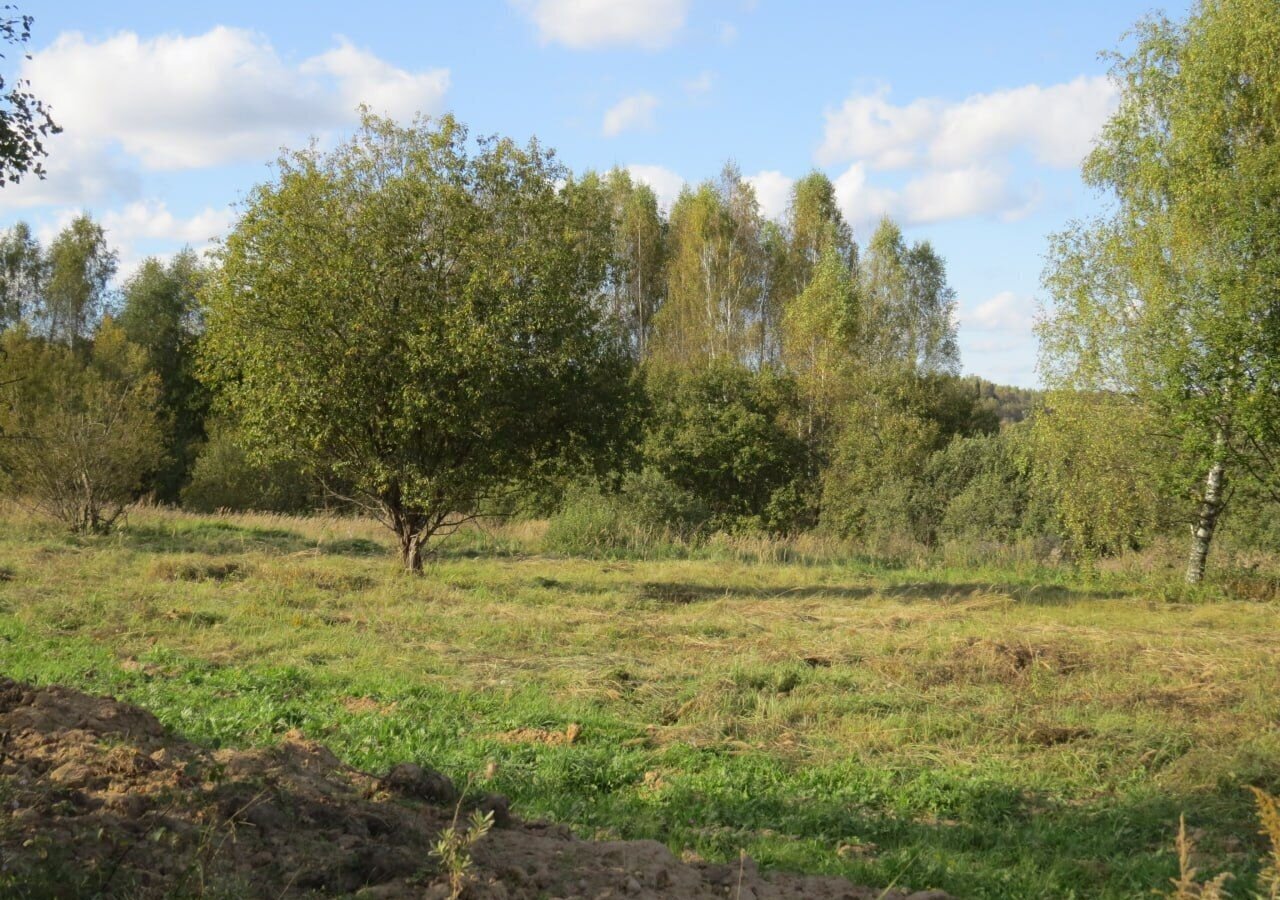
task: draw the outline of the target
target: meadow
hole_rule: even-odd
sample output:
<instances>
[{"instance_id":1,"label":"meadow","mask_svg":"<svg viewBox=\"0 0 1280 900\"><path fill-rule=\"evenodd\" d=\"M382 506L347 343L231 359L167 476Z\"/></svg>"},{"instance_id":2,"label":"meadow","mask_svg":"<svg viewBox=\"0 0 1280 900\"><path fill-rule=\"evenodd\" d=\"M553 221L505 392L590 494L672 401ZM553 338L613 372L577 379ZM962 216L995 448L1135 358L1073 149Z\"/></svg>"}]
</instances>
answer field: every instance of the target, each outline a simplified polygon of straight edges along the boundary
<instances>
[{"instance_id":1,"label":"meadow","mask_svg":"<svg viewBox=\"0 0 1280 900\"><path fill-rule=\"evenodd\" d=\"M731 861L744 851L765 867L842 875L863 884L942 888L963 898L1136 897L1167 888L1178 867L1173 841L1184 813L1203 876L1231 870L1230 896L1252 897L1262 845L1248 787L1280 788L1280 602L1254 578L1191 593L1176 587L1176 564L1143 559L1087 571L977 549L957 557L876 559L822 541L714 541L698 550L646 558L577 558L545 553L539 522L472 529L445 544L418 578L399 571L386 536L371 522L340 517L203 516L140 508L109 536L76 536L9 508L0 520L0 669L7 677L110 693L142 705L183 736L215 747L271 744L295 728L365 772L417 760L479 790L506 793L520 816L552 818L589 837L657 838L680 853Z\"/></svg>"}]
</instances>

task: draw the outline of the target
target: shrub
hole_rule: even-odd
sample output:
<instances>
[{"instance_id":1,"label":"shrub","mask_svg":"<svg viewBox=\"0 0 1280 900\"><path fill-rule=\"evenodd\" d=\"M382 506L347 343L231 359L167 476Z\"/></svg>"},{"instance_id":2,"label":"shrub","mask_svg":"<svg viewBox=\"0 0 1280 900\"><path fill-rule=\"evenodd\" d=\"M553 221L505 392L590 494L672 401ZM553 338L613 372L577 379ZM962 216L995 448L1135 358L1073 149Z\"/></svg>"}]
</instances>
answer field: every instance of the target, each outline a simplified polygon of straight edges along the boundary
<instances>
[{"instance_id":1,"label":"shrub","mask_svg":"<svg viewBox=\"0 0 1280 900\"><path fill-rule=\"evenodd\" d=\"M268 463L256 462L239 443L237 431L226 422L216 426L195 460L189 483L181 493L183 507L200 512L212 512L221 510L296 513L311 511L321 505L323 499L314 480L305 475L298 463L280 459Z\"/></svg>"},{"instance_id":2,"label":"shrub","mask_svg":"<svg viewBox=\"0 0 1280 900\"><path fill-rule=\"evenodd\" d=\"M644 441L643 455L649 469L671 486L662 488L668 497L679 497L687 515L696 505L710 530L789 532L807 524L813 504L807 488L815 468L811 450L787 419L801 405L793 377L770 370L754 371L733 363L716 363L698 371L667 371L650 378L649 388L653 412Z\"/></svg>"},{"instance_id":3,"label":"shrub","mask_svg":"<svg viewBox=\"0 0 1280 900\"><path fill-rule=\"evenodd\" d=\"M106 532L137 495L145 476L159 467L164 459L164 434L158 408L160 397L160 380L147 369L144 351L125 340L122 330L107 318L98 329L90 347L83 351L33 336L21 325L3 336L3 399L0 403L0 460L15 498L63 522L74 531Z\"/></svg>"}]
</instances>

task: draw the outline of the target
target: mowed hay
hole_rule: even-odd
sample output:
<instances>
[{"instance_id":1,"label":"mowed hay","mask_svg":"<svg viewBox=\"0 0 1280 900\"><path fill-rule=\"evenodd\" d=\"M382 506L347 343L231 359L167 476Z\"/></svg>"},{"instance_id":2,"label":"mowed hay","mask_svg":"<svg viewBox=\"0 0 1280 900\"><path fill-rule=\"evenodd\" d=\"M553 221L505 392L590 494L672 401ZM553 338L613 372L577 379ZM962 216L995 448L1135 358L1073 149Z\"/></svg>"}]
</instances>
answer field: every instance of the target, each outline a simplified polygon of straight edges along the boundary
<instances>
[{"instance_id":1,"label":"mowed hay","mask_svg":"<svg viewBox=\"0 0 1280 900\"><path fill-rule=\"evenodd\" d=\"M920 682L928 687L957 683L982 684L987 683L1014 684L1025 681L1041 673L1056 676L1066 676L1089 667L1087 656L1072 647L1055 643L1023 641L1008 642L968 636L952 645L940 663L925 665L920 674Z\"/></svg>"}]
</instances>

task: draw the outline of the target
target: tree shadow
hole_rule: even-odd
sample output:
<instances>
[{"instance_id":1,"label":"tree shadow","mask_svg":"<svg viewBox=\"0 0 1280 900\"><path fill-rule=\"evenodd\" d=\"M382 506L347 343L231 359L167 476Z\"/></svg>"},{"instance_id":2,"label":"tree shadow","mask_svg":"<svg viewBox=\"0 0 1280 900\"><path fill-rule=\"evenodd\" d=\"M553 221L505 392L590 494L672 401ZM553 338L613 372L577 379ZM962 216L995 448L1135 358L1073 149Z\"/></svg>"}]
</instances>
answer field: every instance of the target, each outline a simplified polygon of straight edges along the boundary
<instances>
[{"instance_id":1,"label":"tree shadow","mask_svg":"<svg viewBox=\"0 0 1280 900\"><path fill-rule=\"evenodd\" d=\"M1058 585L1035 585L1004 583L960 583L931 581L882 586L827 584L805 585L782 589L730 584L710 585L685 582L647 582L634 589L638 600L663 605L681 605L727 599L774 600L864 600L876 597L889 598L899 602L947 604L982 596L1005 595L1016 603L1041 606L1065 605L1086 600L1120 599L1132 596L1132 591L1110 590L1084 590Z\"/></svg>"},{"instance_id":2,"label":"tree shadow","mask_svg":"<svg viewBox=\"0 0 1280 900\"><path fill-rule=\"evenodd\" d=\"M250 526L215 520L183 521L179 526L150 524L130 525L113 535L113 539L132 550L159 554L198 553L216 556L250 552L265 552L270 554L283 555L310 551L328 556L375 557L389 554L389 548L373 540L362 538L349 538L319 541L297 532L281 528Z\"/></svg>"}]
</instances>

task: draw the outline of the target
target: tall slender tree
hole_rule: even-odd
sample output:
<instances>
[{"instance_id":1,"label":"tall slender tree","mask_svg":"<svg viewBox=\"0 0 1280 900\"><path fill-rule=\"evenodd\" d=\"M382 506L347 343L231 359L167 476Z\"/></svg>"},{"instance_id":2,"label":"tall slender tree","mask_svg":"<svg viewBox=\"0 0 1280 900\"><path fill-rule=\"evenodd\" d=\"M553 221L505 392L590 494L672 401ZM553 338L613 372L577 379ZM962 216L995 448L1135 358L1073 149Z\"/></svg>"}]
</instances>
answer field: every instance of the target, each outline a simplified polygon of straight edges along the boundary
<instances>
[{"instance_id":1,"label":"tall slender tree","mask_svg":"<svg viewBox=\"0 0 1280 900\"><path fill-rule=\"evenodd\" d=\"M41 306L35 316L41 332L51 340L71 345L88 338L106 310L111 281L117 271L118 254L108 246L104 229L85 213L71 221L55 238L48 249L46 259L47 272Z\"/></svg>"},{"instance_id":2,"label":"tall slender tree","mask_svg":"<svg viewBox=\"0 0 1280 900\"><path fill-rule=\"evenodd\" d=\"M43 251L26 222L19 222L0 236L0 329L11 327L33 315L39 307L45 280L45 260Z\"/></svg>"},{"instance_id":3,"label":"tall slender tree","mask_svg":"<svg viewBox=\"0 0 1280 900\"><path fill-rule=\"evenodd\" d=\"M1043 376L1052 388L1074 391L1110 391L1132 399L1171 441L1159 442L1191 462L1199 487L1185 487L1194 504L1186 581L1200 582L1232 479L1245 477L1280 498L1275 486L1280 443L1280 5L1273 0L1200 0L1182 24L1157 16L1140 23L1133 52L1114 56L1113 77L1121 89L1121 102L1084 166L1085 180L1112 198L1110 215L1076 225L1055 239L1045 281L1053 302L1041 331Z\"/></svg>"}]
</instances>

